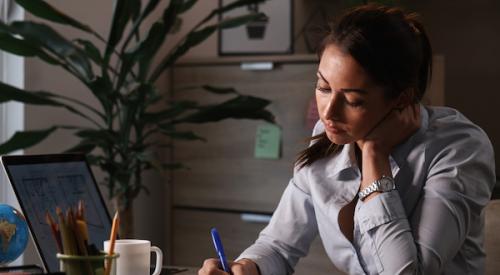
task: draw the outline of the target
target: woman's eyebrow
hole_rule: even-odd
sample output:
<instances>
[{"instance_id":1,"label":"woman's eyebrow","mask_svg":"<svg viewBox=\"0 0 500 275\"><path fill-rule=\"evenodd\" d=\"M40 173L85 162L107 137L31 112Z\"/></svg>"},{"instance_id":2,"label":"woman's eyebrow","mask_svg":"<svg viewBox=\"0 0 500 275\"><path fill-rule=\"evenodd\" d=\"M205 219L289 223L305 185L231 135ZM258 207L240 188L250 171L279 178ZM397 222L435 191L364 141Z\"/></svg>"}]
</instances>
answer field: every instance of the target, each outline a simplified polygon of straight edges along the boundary
<instances>
[{"instance_id":1,"label":"woman's eyebrow","mask_svg":"<svg viewBox=\"0 0 500 275\"><path fill-rule=\"evenodd\" d=\"M317 76L320 78L328 84L329 84L325 77L323 76L319 70L317 72Z\"/></svg>"},{"instance_id":2,"label":"woman's eyebrow","mask_svg":"<svg viewBox=\"0 0 500 275\"><path fill-rule=\"evenodd\" d=\"M344 93L354 92L362 94L366 94L367 92L366 90L355 88L342 88L338 91L346 92ZM328 84L330 83L326 80L326 79L321 73L320 71L317 71L317 76L320 78Z\"/></svg>"},{"instance_id":3,"label":"woman's eyebrow","mask_svg":"<svg viewBox=\"0 0 500 275\"><path fill-rule=\"evenodd\" d=\"M367 94L367 91L362 89L350 88L343 88L339 90L346 93L353 92L354 92L362 94Z\"/></svg>"}]
</instances>

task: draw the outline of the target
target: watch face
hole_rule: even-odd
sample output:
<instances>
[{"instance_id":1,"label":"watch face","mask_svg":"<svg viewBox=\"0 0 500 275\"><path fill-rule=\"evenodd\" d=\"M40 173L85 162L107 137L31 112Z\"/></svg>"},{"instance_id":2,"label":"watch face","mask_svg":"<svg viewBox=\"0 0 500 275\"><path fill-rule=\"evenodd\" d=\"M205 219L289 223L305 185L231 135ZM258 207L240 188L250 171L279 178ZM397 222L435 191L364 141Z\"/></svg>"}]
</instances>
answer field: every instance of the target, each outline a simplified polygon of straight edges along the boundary
<instances>
[{"instance_id":1,"label":"watch face","mask_svg":"<svg viewBox=\"0 0 500 275\"><path fill-rule=\"evenodd\" d=\"M386 177L384 177L379 180L380 182L381 191L389 191L394 189L394 180L392 178Z\"/></svg>"}]
</instances>

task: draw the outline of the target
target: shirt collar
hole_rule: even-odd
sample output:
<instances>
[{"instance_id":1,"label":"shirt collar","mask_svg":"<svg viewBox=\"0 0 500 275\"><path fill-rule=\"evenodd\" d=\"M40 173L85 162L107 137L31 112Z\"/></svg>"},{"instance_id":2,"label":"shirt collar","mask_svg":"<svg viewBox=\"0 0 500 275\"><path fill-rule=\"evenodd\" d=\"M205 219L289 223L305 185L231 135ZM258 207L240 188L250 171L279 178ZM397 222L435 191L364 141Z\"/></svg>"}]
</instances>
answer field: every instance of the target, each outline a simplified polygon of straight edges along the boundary
<instances>
[{"instance_id":1,"label":"shirt collar","mask_svg":"<svg viewBox=\"0 0 500 275\"><path fill-rule=\"evenodd\" d=\"M395 147L393 151L390 156L391 169L394 177L396 175L400 168L405 164L407 157L411 150L414 146L416 141L420 139L427 130L429 122L429 117L427 109L421 104L419 104L420 110L421 125L419 129L411 136L404 142Z\"/></svg>"},{"instance_id":2,"label":"shirt collar","mask_svg":"<svg viewBox=\"0 0 500 275\"><path fill-rule=\"evenodd\" d=\"M328 171L328 176L335 177L339 175L342 171L350 169L357 169L358 166L356 161L355 152L355 147L354 143L350 143L352 144L347 144L342 146L341 150L339 151L337 155L330 159L327 163L327 167L326 171Z\"/></svg>"}]
</instances>

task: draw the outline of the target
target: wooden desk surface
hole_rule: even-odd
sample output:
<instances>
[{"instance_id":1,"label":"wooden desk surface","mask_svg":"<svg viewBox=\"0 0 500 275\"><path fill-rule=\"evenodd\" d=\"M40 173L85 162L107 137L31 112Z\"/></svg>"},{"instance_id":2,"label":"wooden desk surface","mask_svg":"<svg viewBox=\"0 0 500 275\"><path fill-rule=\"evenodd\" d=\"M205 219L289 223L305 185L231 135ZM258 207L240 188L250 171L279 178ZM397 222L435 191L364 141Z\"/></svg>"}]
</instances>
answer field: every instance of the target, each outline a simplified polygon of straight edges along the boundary
<instances>
[{"instance_id":1,"label":"wooden desk surface","mask_svg":"<svg viewBox=\"0 0 500 275\"><path fill-rule=\"evenodd\" d=\"M166 266L167 272L166 273L165 270L165 266L161 273L161 275L169 275L173 274L186 275L197 275L198 273L198 269L200 268L194 267L188 267L170 266ZM172 272L168 272L170 269L171 271Z\"/></svg>"}]
</instances>

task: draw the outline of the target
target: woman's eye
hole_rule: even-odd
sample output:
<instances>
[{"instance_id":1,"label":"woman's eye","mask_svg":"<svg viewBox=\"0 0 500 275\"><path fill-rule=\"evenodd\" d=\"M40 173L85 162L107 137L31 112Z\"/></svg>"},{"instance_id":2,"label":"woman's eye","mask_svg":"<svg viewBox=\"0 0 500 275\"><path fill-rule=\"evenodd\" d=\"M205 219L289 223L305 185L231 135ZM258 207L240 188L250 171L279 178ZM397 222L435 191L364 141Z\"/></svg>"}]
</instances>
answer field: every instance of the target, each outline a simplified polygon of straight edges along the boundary
<instances>
[{"instance_id":1,"label":"woman's eye","mask_svg":"<svg viewBox=\"0 0 500 275\"><path fill-rule=\"evenodd\" d=\"M346 101L347 104L352 107L361 107L363 105L363 101Z\"/></svg>"},{"instance_id":2,"label":"woman's eye","mask_svg":"<svg viewBox=\"0 0 500 275\"><path fill-rule=\"evenodd\" d=\"M325 93L329 93L331 90L330 88L326 87L317 86L316 89L321 92Z\"/></svg>"}]
</instances>

